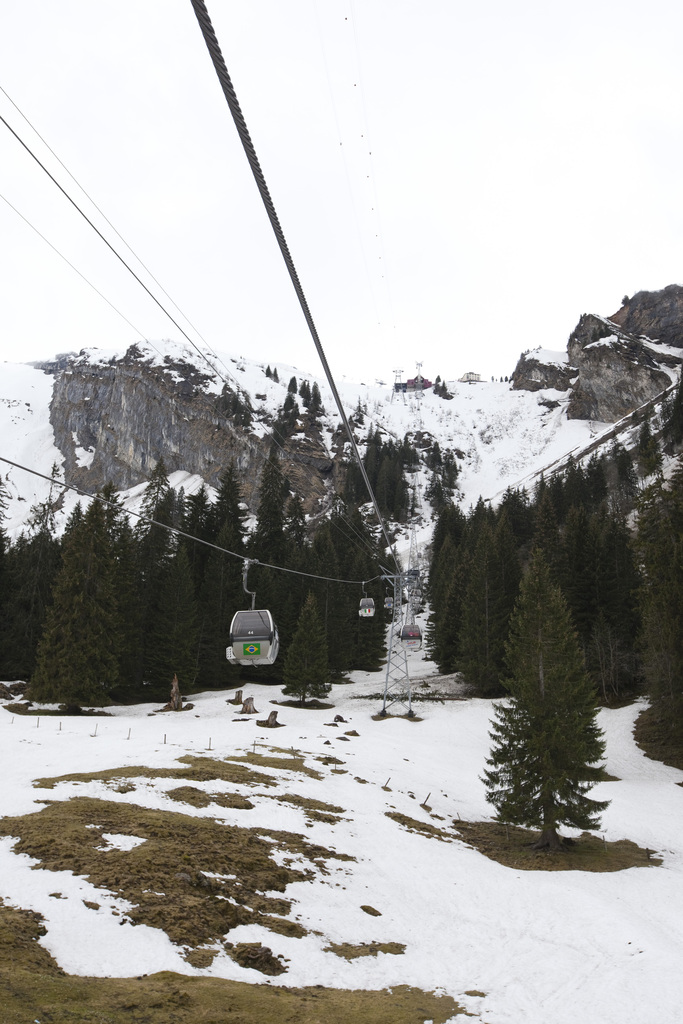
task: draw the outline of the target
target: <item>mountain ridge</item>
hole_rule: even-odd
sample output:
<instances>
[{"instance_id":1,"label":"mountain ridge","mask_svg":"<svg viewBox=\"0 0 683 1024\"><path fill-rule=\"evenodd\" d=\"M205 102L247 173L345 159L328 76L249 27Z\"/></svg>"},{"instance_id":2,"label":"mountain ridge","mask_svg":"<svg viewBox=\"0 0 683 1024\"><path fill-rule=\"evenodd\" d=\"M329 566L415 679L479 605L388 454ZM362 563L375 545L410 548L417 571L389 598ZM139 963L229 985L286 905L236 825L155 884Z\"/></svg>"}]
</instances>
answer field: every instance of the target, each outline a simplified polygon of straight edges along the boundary
<instances>
[{"instance_id":1,"label":"mountain ridge","mask_svg":"<svg viewBox=\"0 0 683 1024\"><path fill-rule=\"evenodd\" d=\"M55 463L63 480L91 493L110 482L132 509L152 470L162 456L169 473L183 478L185 488L215 487L227 466L234 465L248 509L253 513L258 503L260 473L275 437L293 491L301 496L309 520L319 516L343 484L351 450L325 379L282 364L274 372L256 360L195 350L168 340L154 344L139 342L122 352L87 349L35 364L5 364L0 402L0 421L6 457L48 475ZM494 500L508 487L524 484L573 453L595 448L602 436L615 437L615 423L628 432L630 415L641 406L656 403L677 380L683 355L683 288L674 284L658 293L640 292L610 318L584 313L569 338L566 353L537 350L522 354L510 381L446 382L445 397L428 388L423 395L396 393L391 387L341 382L337 387L361 451L371 428L396 441L420 438L422 466L415 483L426 489L430 476L425 463L433 443L454 455L460 472L454 498L466 506L481 497ZM9 530L22 529L32 504L45 499L47 484L12 469L4 471L10 493ZM319 385L323 409L312 415L298 392L304 382ZM671 344L633 333L641 325L660 326ZM62 503L65 517L76 497Z\"/></svg>"}]
</instances>

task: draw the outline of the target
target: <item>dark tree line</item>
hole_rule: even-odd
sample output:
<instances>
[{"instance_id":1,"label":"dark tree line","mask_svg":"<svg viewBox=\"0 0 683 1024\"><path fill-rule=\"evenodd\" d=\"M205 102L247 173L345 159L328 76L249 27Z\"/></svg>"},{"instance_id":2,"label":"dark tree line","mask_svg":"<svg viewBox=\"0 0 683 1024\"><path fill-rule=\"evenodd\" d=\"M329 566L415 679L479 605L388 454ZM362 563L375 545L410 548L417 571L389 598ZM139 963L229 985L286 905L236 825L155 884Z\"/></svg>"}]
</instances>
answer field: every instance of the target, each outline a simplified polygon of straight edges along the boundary
<instances>
[{"instance_id":1,"label":"dark tree line","mask_svg":"<svg viewBox=\"0 0 683 1024\"><path fill-rule=\"evenodd\" d=\"M377 669L383 656L384 616L362 621L357 614L362 588L338 581L373 580L366 588L381 609L384 595L378 576L379 544L360 513L339 499L329 520L309 540L301 501L291 494L274 448L262 474L255 526L249 535L245 526L246 510L233 469L225 471L213 502L204 487L190 497L172 489L162 461L155 468L145 492L140 520L131 522L110 486L84 510L79 503L69 519L61 541L55 538L55 496L33 510L29 530L12 544L0 529L0 678L30 680L30 695L37 700L75 705L100 704L113 700L156 699L167 694L175 673L183 690L236 685L240 678L279 682L306 604L305 621L319 620L332 679L353 668ZM224 657L232 615L252 603L243 586L243 559L259 560L248 572L248 589L257 593L257 607L270 608L280 631L281 655L273 666L239 669ZM181 534L190 534L216 547L194 542ZM0 527L5 500L0 489Z\"/></svg>"},{"instance_id":2,"label":"dark tree line","mask_svg":"<svg viewBox=\"0 0 683 1024\"><path fill-rule=\"evenodd\" d=\"M460 671L484 695L502 695L506 676L506 644L509 638L510 622L524 570L534 549L543 553L553 584L559 587L568 606L585 665L604 701L614 700L638 683L641 672L638 643L642 611L640 566L626 517L626 508L633 508L634 486L629 503L626 507L620 497L629 489L632 469L625 465L623 449L614 448L608 459L592 458L585 469L570 460L565 472L546 481L541 479L532 498L524 491L508 489L496 510L482 500L466 515L450 503L445 506L436 523L430 579L431 620L428 635L431 651L442 671Z\"/></svg>"}]
</instances>

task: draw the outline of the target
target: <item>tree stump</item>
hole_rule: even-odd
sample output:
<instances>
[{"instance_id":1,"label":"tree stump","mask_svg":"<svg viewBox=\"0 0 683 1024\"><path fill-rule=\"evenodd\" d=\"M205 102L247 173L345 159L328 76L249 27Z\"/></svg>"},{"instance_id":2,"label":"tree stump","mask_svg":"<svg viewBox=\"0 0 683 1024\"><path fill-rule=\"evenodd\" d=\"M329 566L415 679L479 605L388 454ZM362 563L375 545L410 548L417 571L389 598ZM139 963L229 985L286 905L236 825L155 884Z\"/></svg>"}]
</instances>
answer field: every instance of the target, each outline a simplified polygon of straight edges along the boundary
<instances>
[{"instance_id":1,"label":"tree stump","mask_svg":"<svg viewBox=\"0 0 683 1024\"><path fill-rule=\"evenodd\" d=\"M253 714L258 713L256 708L254 706L254 700L253 696L251 696L246 698L243 703L241 711L242 714Z\"/></svg>"},{"instance_id":2,"label":"tree stump","mask_svg":"<svg viewBox=\"0 0 683 1024\"><path fill-rule=\"evenodd\" d=\"M169 704L170 710L175 711L182 711L182 698L179 689L179 684L177 674L174 674Z\"/></svg>"},{"instance_id":3,"label":"tree stump","mask_svg":"<svg viewBox=\"0 0 683 1024\"><path fill-rule=\"evenodd\" d=\"M271 728L275 728L279 727L282 723L277 723L277 716L278 712L274 710L270 712L267 720L258 720L256 724L260 727Z\"/></svg>"}]
</instances>

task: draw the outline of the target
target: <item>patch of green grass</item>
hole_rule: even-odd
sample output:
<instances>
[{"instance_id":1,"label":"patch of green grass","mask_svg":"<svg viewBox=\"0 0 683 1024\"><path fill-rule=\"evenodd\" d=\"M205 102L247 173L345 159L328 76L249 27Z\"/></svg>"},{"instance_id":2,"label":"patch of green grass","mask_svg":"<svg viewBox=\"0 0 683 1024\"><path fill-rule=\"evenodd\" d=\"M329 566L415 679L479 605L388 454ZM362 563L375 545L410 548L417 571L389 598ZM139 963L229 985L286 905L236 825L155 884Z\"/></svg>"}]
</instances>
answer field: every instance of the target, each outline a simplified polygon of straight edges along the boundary
<instances>
[{"instance_id":1,"label":"patch of green grass","mask_svg":"<svg viewBox=\"0 0 683 1024\"><path fill-rule=\"evenodd\" d=\"M270 1024L274 1021L295 1021L299 1024L346 1024L350 1021L361 1021L365 1024L419 1024L426 1020L444 1024L452 1017L466 1011L451 998L396 985L391 991L377 991L326 989L322 987L284 988L271 985L256 985L203 977L192 978L168 972L135 978L94 978L67 976L37 940L45 931L38 914L0 906L0 995L3 1024L24 1024L36 1020L58 1024Z\"/></svg>"},{"instance_id":2,"label":"patch of green grass","mask_svg":"<svg viewBox=\"0 0 683 1024\"><path fill-rule=\"evenodd\" d=\"M330 943L330 945L324 948L324 952L331 952L339 957L350 960L365 956L376 956L380 951L388 954L399 955L404 953L406 948L405 944L394 942L374 942L372 943L363 943L356 945L348 943Z\"/></svg>"},{"instance_id":3,"label":"patch of green grass","mask_svg":"<svg viewBox=\"0 0 683 1024\"><path fill-rule=\"evenodd\" d=\"M628 840L605 842L600 838L585 832L577 839L567 839L560 851L534 850L533 844L540 834L531 830L496 822L473 822L453 821L453 827L468 844L489 858L514 869L555 871L560 870L579 870L595 872L612 872L634 867L658 866L662 863L661 859L649 851Z\"/></svg>"}]
</instances>

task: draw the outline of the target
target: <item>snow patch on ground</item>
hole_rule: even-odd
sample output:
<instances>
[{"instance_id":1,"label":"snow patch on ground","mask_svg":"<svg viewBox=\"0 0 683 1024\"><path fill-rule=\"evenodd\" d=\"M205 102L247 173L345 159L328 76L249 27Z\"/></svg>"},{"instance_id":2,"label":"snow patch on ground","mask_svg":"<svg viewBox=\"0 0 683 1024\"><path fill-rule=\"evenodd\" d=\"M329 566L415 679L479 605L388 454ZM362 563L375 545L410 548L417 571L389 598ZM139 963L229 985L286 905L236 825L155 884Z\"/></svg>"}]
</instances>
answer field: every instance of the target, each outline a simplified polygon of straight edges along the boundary
<instances>
[{"instance_id":1,"label":"snow patch on ground","mask_svg":"<svg viewBox=\"0 0 683 1024\"><path fill-rule=\"evenodd\" d=\"M633 742L632 727L640 705L599 712L607 743L607 770L619 780L598 784L594 795L611 801L600 830L608 841L626 837L660 854L664 865L609 874L524 872L502 867L455 838L446 843L404 830L385 813L392 810L448 830L451 821L490 818L481 776L490 747L491 701L462 698L457 681L437 678L432 664L416 653L408 656L415 696L438 689L460 699L414 703L420 721L372 721L380 703L362 698L383 690L382 673L355 673L353 682L332 688L333 711L280 707L277 736L252 720L244 723L222 693L197 693L192 714L150 716L153 706L115 707L94 733L91 720L78 718L31 718L0 711L0 742L7 758L1 805L5 816L39 811L42 799L61 800L77 795L132 801L146 807L170 809L167 778L137 779L134 793L119 793L102 782L62 783L47 791L33 788L34 778L133 765L177 767L183 754L221 758L276 747L303 754L307 764L325 772L323 781L282 770L278 789L228 787L247 794L256 807L247 813L231 808L174 806L183 813L269 829L285 829L356 858L327 864L328 873L289 886L285 895L294 901L292 913L311 932L301 940L277 935L256 924L230 931L229 941L261 942L291 962L277 984L377 988L401 984L443 989L491 1024L573 1024L577 1019L606 1024L677 1024L680 1019L680 963L683 956L683 772L646 759ZM220 954L210 967L195 972L161 930L126 923L126 902L67 872L48 872L14 851L12 838L0 839L0 892L10 904L36 910L46 917L47 935L41 940L67 971L93 976L125 976L167 970L262 982L262 977ZM331 942L389 942L405 943L406 953L345 961L326 951ZM271 799L279 792L318 799L345 808L339 823L307 821L301 808ZM263 718L279 688L249 683L247 689ZM345 774L333 774L316 759L329 753L340 759ZM107 834L109 848L138 839ZM359 908L369 903L383 916L370 917ZM337 713L346 721L335 729L328 724ZM427 794L435 820L422 806ZM486 993L482 998L463 994L474 990ZM348 729L360 735L340 739Z\"/></svg>"}]
</instances>

